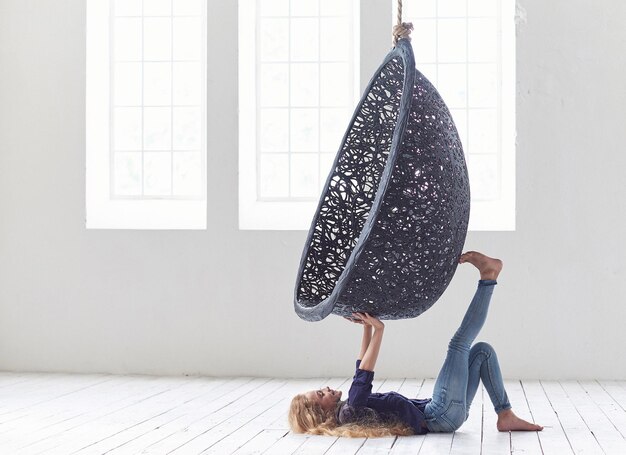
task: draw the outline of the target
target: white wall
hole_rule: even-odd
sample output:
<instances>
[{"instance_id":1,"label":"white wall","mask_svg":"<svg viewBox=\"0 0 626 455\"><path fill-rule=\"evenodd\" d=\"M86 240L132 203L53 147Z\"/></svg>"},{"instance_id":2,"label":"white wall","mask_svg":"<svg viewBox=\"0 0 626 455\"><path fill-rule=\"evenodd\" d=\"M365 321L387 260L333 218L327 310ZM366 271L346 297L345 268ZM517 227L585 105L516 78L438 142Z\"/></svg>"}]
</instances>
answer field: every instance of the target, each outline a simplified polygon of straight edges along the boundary
<instances>
[{"instance_id":1,"label":"white wall","mask_svg":"<svg viewBox=\"0 0 626 455\"><path fill-rule=\"evenodd\" d=\"M221 107L209 112L209 228L205 231L85 231L85 149L84 125L85 59L84 0L0 0L0 370L229 375L318 376L351 374L360 336L359 328L333 316L319 323L303 323L292 310L291 296L306 232L238 231L237 224L237 84L236 1L209 0L209 54L216 67L209 72L209 104ZM626 1L526 0L520 2L517 53L518 91L517 228L515 232L470 232L465 246L504 258L505 268L493 300L489 319L479 339L491 342L498 351L505 376L525 378L626 378L625 294L624 201L626 74ZM462 266L441 301L418 319L389 322L377 372L379 376L435 376L448 341L473 293L477 273L469 266Z\"/></svg>"}]
</instances>

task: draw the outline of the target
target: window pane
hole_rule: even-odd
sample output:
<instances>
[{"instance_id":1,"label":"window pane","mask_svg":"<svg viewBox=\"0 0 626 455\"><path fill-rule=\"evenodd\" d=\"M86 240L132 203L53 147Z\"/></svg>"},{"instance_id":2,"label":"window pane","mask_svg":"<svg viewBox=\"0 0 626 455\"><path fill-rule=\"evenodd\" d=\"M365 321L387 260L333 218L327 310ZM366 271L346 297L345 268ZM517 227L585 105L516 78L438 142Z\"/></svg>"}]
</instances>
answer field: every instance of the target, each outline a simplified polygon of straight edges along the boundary
<instances>
[{"instance_id":1,"label":"window pane","mask_svg":"<svg viewBox=\"0 0 626 455\"><path fill-rule=\"evenodd\" d=\"M420 18L422 17L433 18L437 16L437 0L421 0L417 1L406 2L403 6L403 17L413 17Z\"/></svg>"},{"instance_id":2,"label":"window pane","mask_svg":"<svg viewBox=\"0 0 626 455\"><path fill-rule=\"evenodd\" d=\"M141 60L141 18L116 18L113 32L114 40L114 56L117 61L124 60L132 60L136 61Z\"/></svg>"},{"instance_id":3,"label":"window pane","mask_svg":"<svg viewBox=\"0 0 626 455\"><path fill-rule=\"evenodd\" d=\"M202 75L201 66L199 62L175 62L173 68L174 68L173 75L173 101L175 105L199 105L204 101L201 99L202 93L202 85L201 87Z\"/></svg>"},{"instance_id":4,"label":"window pane","mask_svg":"<svg viewBox=\"0 0 626 455\"><path fill-rule=\"evenodd\" d=\"M141 104L141 95L142 91L141 80L141 63L137 62L117 62L114 66L114 101L115 105L133 105L137 106Z\"/></svg>"},{"instance_id":5,"label":"window pane","mask_svg":"<svg viewBox=\"0 0 626 455\"><path fill-rule=\"evenodd\" d=\"M291 197L315 197L319 195L318 168L319 162L319 158L317 154L291 154Z\"/></svg>"},{"instance_id":6,"label":"window pane","mask_svg":"<svg viewBox=\"0 0 626 455\"><path fill-rule=\"evenodd\" d=\"M141 150L141 127L142 119L140 107L122 107L114 109L114 119L113 144L115 150Z\"/></svg>"},{"instance_id":7,"label":"window pane","mask_svg":"<svg viewBox=\"0 0 626 455\"><path fill-rule=\"evenodd\" d=\"M173 9L174 15L188 15L197 16L201 15L203 11L202 4L203 0L173 0Z\"/></svg>"},{"instance_id":8,"label":"window pane","mask_svg":"<svg viewBox=\"0 0 626 455\"><path fill-rule=\"evenodd\" d=\"M144 195L170 195L171 191L171 161L172 159L171 152L144 152Z\"/></svg>"},{"instance_id":9,"label":"window pane","mask_svg":"<svg viewBox=\"0 0 626 455\"><path fill-rule=\"evenodd\" d=\"M336 156L336 153L320 153L320 166L319 187L318 196L321 191L332 169L332 165Z\"/></svg>"},{"instance_id":10,"label":"window pane","mask_svg":"<svg viewBox=\"0 0 626 455\"><path fill-rule=\"evenodd\" d=\"M173 143L174 149L179 150L193 150L200 149L201 145L201 113L200 108L194 107L174 107L173 112L174 116L173 121L174 136Z\"/></svg>"},{"instance_id":11,"label":"window pane","mask_svg":"<svg viewBox=\"0 0 626 455\"><path fill-rule=\"evenodd\" d=\"M144 43L143 56L144 60L160 61L171 60L172 45L171 40L171 18L144 18Z\"/></svg>"},{"instance_id":12,"label":"window pane","mask_svg":"<svg viewBox=\"0 0 626 455\"><path fill-rule=\"evenodd\" d=\"M257 81L256 89L257 103L249 108L255 113L249 117L256 131L255 143L258 174L254 197L290 197L317 198L319 190L319 148L326 146L334 153L338 147L354 102L355 69L352 62L357 51L353 49L352 0L290 0L287 4L279 0L269 1L257 1L259 15L256 20L254 75ZM264 182L279 165L288 178L281 183ZM316 175L308 175L303 184L288 180L292 172L312 172ZM301 158L290 159L296 154L302 154ZM290 153L283 157L282 152Z\"/></svg>"},{"instance_id":13,"label":"window pane","mask_svg":"<svg viewBox=\"0 0 626 455\"><path fill-rule=\"evenodd\" d=\"M352 0L320 0L320 15L325 16L345 16L351 13L352 9Z\"/></svg>"},{"instance_id":14,"label":"window pane","mask_svg":"<svg viewBox=\"0 0 626 455\"><path fill-rule=\"evenodd\" d=\"M287 152L289 149L289 113L288 109L262 109L260 112L260 147L262 152Z\"/></svg>"},{"instance_id":15,"label":"window pane","mask_svg":"<svg viewBox=\"0 0 626 455\"><path fill-rule=\"evenodd\" d=\"M468 61L479 61L492 62L496 60L497 56L497 44L498 40L496 22L495 18L487 19L469 19L468 44Z\"/></svg>"},{"instance_id":16,"label":"window pane","mask_svg":"<svg viewBox=\"0 0 626 455\"><path fill-rule=\"evenodd\" d=\"M289 64L262 64L260 68L260 100L261 106L287 106L289 102L289 89L288 80Z\"/></svg>"},{"instance_id":17,"label":"window pane","mask_svg":"<svg viewBox=\"0 0 626 455\"><path fill-rule=\"evenodd\" d=\"M172 0L143 0L143 12L144 16L170 16L172 11ZM176 3L177 0L173 1Z\"/></svg>"},{"instance_id":18,"label":"window pane","mask_svg":"<svg viewBox=\"0 0 626 455\"><path fill-rule=\"evenodd\" d=\"M262 61L287 61L289 58L289 19L286 18L282 19L261 19L259 35L260 41L260 57Z\"/></svg>"},{"instance_id":19,"label":"window pane","mask_svg":"<svg viewBox=\"0 0 626 455\"><path fill-rule=\"evenodd\" d=\"M460 62L465 61L466 55L466 19L441 19L438 23L438 60L441 62Z\"/></svg>"},{"instance_id":20,"label":"window pane","mask_svg":"<svg viewBox=\"0 0 626 455\"><path fill-rule=\"evenodd\" d=\"M290 14L293 16L318 16L318 0L290 0Z\"/></svg>"},{"instance_id":21,"label":"window pane","mask_svg":"<svg viewBox=\"0 0 626 455\"><path fill-rule=\"evenodd\" d=\"M202 49L202 24L200 18L174 18L174 29L173 60L199 60Z\"/></svg>"},{"instance_id":22,"label":"window pane","mask_svg":"<svg viewBox=\"0 0 626 455\"><path fill-rule=\"evenodd\" d=\"M336 153L341 145L341 141L345 133L352 114L351 110L347 108L320 109L320 119L321 123L320 128L320 151Z\"/></svg>"},{"instance_id":23,"label":"window pane","mask_svg":"<svg viewBox=\"0 0 626 455\"><path fill-rule=\"evenodd\" d=\"M344 18L322 18L320 22L320 60L325 61L347 61L351 52L351 36L352 30L346 26L346 22Z\"/></svg>"},{"instance_id":24,"label":"window pane","mask_svg":"<svg viewBox=\"0 0 626 455\"><path fill-rule=\"evenodd\" d=\"M347 89L352 85L350 84L351 72L348 63L323 63L320 65L321 77L320 86L321 90L320 99L320 105L325 106L346 106L350 104L352 95Z\"/></svg>"},{"instance_id":25,"label":"window pane","mask_svg":"<svg viewBox=\"0 0 626 455\"><path fill-rule=\"evenodd\" d=\"M114 155L114 194L119 195L141 195L141 152L116 152Z\"/></svg>"},{"instance_id":26,"label":"window pane","mask_svg":"<svg viewBox=\"0 0 626 455\"><path fill-rule=\"evenodd\" d=\"M492 154L498 152L497 141L498 122L495 109L469 109L469 123L470 127L469 144L468 152L474 154Z\"/></svg>"},{"instance_id":27,"label":"window pane","mask_svg":"<svg viewBox=\"0 0 626 455\"><path fill-rule=\"evenodd\" d=\"M202 121L206 116L205 82L206 68L205 42L205 0L89 0L85 2L86 46L86 156L87 174L86 186L87 228L171 229L201 229L207 224L202 212L206 210L204 186L207 177L202 167L206 160L206 127ZM184 47L185 56L192 52L196 59L173 63L174 43ZM173 160L172 150L175 146L185 153ZM176 198L172 194L173 180L178 184ZM194 44L185 39L197 31ZM174 16L181 36L176 38ZM173 199L188 200L180 203Z\"/></svg>"},{"instance_id":28,"label":"window pane","mask_svg":"<svg viewBox=\"0 0 626 455\"><path fill-rule=\"evenodd\" d=\"M159 63L151 62L146 62L144 65L144 105L167 105L171 104L171 79L172 65L168 62Z\"/></svg>"},{"instance_id":29,"label":"window pane","mask_svg":"<svg viewBox=\"0 0 626 455\"><path fill-rule=\"evenodd\" d=\"M144 110L144 150L171 150L171 107L146 107Z\"/></svg>"},{"instance_id":30,"label":"window pane","mask_svg":"<svg viewBox=\"0 0 626 455\"><path fill-rule=\"evenodd\" d=\"M258 3L261 15L264 16L289 16L289 0L263 0Z\"/></svg>"},{"instance_id":31,"label":"window pane","mask_svg":"<svg viewBox=\"0 0 626 455\"><path fill-rule=\"evenodd\" d=\"M497 68L495 64L468 64L469 102L469 107L495 107L497 102L498 93Z\"/></svg>"},{"instance_id":32,"label":"window pane","mask_svg":"<svg viewBox=\"0 0 626 455\"><path fill-rule=\"evenodd\" d=\"M468 12L469 16L495 16L497 12L497 0L472 0L468 2Z\"/></svg>"},{"instance_id":33,"label":"window pane","mask_svg":"<svg viewBox=\"0 0 626 455\"><path fill-rule=\"evenodd\" d=\"M301 19L291 19L290 46L290 56L293 61L313 61L318 59L319 45L318 47L319 40L318 19L309 19L311 18Z\"/></svg>"},{"instance_id":34,"label":"window pane","mask_svg":"<svg viewBox=\"0 0 626 455\"><path fill-rule=\"evenodd\" d=\"M141 16L141 0L115 0L114 5L115 16Z\"/></svg>"},{"instance_id":35,"label":"window pane","mask_svg":"<svg viewBox=\"0 0 626 455\"><path fill-rule=\"evenodd\" d=\"M415 57L416 62L436 62L437 58L437 24L436 19L422 19L414 21L415 30L411 33Z\"/></svg>"},{"instance_id":36,"label":"window pane","mask_svg":"<svg viewBox=\"0 0 626 455\"><path fill-rule=\"evenodd\" d=\"M287 197L289 193L289 167L287 154L260 154L259 181L259 197Z\"/></svg>"},{"instance_id":37,"label":"window pane","mask_svg":"<svg viewBox=\"0 0 626 455\"><path fill-rule=\"evenodd\" d=\"M318 150L318 139L319 135L318 128L318 109L291 109L291 123L290 127L291 151L298 152L314 152Z\"/></svg>"},{"instance_id":38,"label":"window pane","mask_svg":"<svg viewBox=\"0 0 626 455\"><path fill-rule=\"evenodd\" d=\"M317 63L302 63L291 65L291 76L290 74L291 85L290 104L293 106L315 106L319 104L319 68Z\"/></svg>"},{"instance_id":39,"label":"window pane","mask_svg":"<svg viewBox=\"0 0 626 455\"><path fill-rule=\"evenodd\" d=\"M466 13L466 3L473 0L439 0L437 4L439 17L465 17Z\"/></svg>"},{"instance_id":40,"label":"window pane","mask_svg":"<svg viewBox=\"0 0 626 455\"><path fill-rule=\"evenodd\" d=\"M202 161L200 152L175 152L173 155L174 170L173 175L173 194L179 196L201 196L203 192L201 187L202 183Z\"/></svg>"},{"instance_id":41,"label":"window pane","mask_svg":"<svg viewBox=\"0 0 626 455\"><path fill-rule=\"evenodd\" d=\"M492 200L498 198L498 162L497 155L476 155L468 154L466 158L471 185L472 197L475 200Z\"/></svg>"},{"instance_id":42,"label":"window pane","mask_svg":"<svg viewBox=\"0 0 626 455\"><path fill-rule=\"evenodd\" d=\"M440 64L438 71L438 79L437 88L448 106L451 108L466 107L467 87L466 64Z\"/></svg>"}]
</instances>

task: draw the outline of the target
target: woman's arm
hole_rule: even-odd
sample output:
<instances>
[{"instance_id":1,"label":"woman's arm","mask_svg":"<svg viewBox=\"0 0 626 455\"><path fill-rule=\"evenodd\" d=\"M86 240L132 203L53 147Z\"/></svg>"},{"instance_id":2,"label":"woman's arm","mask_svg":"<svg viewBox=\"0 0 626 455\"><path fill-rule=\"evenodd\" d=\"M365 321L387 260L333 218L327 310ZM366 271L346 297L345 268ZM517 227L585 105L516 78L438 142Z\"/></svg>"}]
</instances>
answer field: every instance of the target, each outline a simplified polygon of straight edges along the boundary
<instances>
[{"instance_id":1,"label":"woman's arm","mask_svg":"<svg viewBox=\"0 0 626 455\"><path fill-rule=\"evenodd\" d=\"M360 352L358 358L358 360L362 360L370 344L372 336L372 326L370 325L363 324L363 333L361 347Z\"/></svg>"},{"instance_id":2,"label":"woman's arm","mask_svg":"<svg viewBox=\"0 0 626 455\"><path fill-rule=\"evenodd\" d=\"M357 358L360 362L365 354L370 343L372 335L372 326L366 323L359 317L359 313L352 313L352 317L343 317L351 322L363 325L363 333L360 352Z\"/></svg>"},{"instance_id":3,"label":"woman's arm","mask_svg":"<svg viewBox=\"0 0 626 455\"><path fill-rule=\"evenodd\" d=\"M360 366L360 370L373 371L378 357L384 331L384 324L378 319L369 315L368 313L355 313L358 318L362 321L365 327L364 330L364 337L362 345L362 354ZM364 351L363 352L363 347L365 344L365 330L369 327L370 330L374 329L368 341Z\"/></svg>"}]
</instances>

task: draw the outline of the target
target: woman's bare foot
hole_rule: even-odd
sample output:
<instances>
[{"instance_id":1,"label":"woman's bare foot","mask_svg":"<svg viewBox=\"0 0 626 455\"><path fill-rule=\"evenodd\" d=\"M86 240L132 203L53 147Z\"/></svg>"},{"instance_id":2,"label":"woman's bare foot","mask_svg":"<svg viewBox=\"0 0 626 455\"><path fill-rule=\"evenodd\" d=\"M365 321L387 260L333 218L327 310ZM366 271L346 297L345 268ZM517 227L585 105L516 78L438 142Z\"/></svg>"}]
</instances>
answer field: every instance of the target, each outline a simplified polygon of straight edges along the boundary
<instances>
[{"instance_id":1,"label":"woman's bare foot","mask_svg":"<svg viewBox=\"0 0 626 455\"><path fill-rule=\"evenodd\" d=\"M473 251L469 251L461 255L459 259L459 263L463 263L468 262L474 265L480 272L481 280L496 280L503 266L502 260L489 257L481 253Z\"/></svg>"},{"instance_id":2,"label":"woman's bare foot","mask_svg":"<svg viewBox=\"0 0 626 455\"><path fill-rule=\"evenodd\" d=\"M498 431L504 432L509 431L539 431L543 430L543 426L537 425L526 421L516 416L510 408L506 410L502 411L498 414L497 427Z\"/></svg>"}]
</instances>

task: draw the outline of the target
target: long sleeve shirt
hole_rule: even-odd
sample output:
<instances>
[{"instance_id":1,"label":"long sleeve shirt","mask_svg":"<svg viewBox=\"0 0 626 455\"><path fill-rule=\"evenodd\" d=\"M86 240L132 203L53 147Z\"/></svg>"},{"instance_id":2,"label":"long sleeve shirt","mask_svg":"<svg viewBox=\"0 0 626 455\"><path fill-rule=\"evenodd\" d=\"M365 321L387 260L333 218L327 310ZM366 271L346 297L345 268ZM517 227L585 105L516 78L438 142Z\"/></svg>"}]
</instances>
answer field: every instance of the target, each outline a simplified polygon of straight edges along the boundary
<instances>
[{"instance_id":1,"label":"long sleeve shirt","mask_svg":"<svg viewBox=\"0 0 626 455\"><path fill-rule=\"evenodd\" d=\"M356 370L348 396L348 400L343 403L338 410L337 419L340 424L354 423L372 419L383 421L394 418L410 426L416 435L428 433L425 423L424 410L426 405L432 399L409 399L396 392L378 393L371 393L374 372L360 369L360 360L356 361Z\"/></svg>"}]
</instances>

